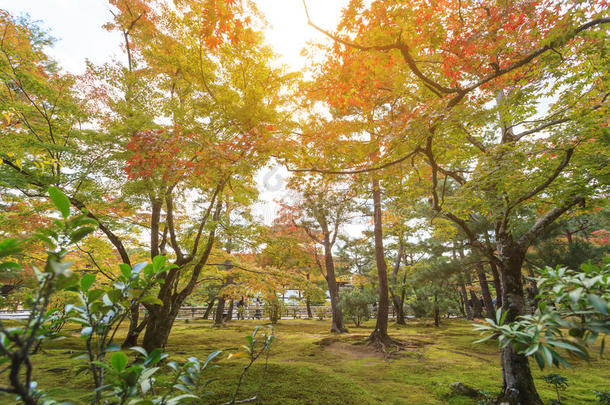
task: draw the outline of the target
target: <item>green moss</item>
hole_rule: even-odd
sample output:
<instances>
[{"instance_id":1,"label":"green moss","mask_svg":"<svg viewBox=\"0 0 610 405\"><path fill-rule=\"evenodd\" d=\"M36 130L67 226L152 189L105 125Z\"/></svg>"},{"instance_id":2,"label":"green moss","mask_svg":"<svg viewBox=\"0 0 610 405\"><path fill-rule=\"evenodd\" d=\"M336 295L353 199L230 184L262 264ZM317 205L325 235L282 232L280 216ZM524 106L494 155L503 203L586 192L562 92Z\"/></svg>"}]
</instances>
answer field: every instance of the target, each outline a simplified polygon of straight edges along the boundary
<instances>
[{"instance_id":1,"label":"green moss","mask_svg":"<svg viewBox=\"0 0 610 405\"><path fill-rule=\"evenodd\" d=\"M497 347L494 342L472 345L478 337L472 330L470 322L460 320L444 321L439 329L429 323L409 321L406 327L390 327L390 335L407 343L407 349L397 358L385 358L361 345L353 345L363 341L372 329L375 321L369 321L360 328L351 328L348 336L334 336L329 333L329 321L285 320L275 327L276 339L270 357L267 377L259 396L263 404L474 404L473 399L451 394L450 384L457 381L491 393L496 393L500 390L501 374ZM42 353L34 356L35 378L41 387L54 399L87 404L91 387L90 377L82 367L83 362L69 357L84 347L74 328L68 328L69 335L66 339L49 344ZM239 347L258 322L252 321L234 321L224 328L212 328L209 321L189 321L177 320L166 350L173 360L182 361L192 355L204 358L213 350L223 349L229 352ZM566 403L594 403L595 397L591 390L608 390L607 371L610 367L610 361L596 358L589 363L573 360L573 369L554 370L568 378L569 387L562 395ZM219 379L209 387L215 393L209 397L211 403L219 403L231 395L244 363L243 359L223 359L212 375ZM260 361L249 372L240 391L240 398L250 397L256 392L264 364ZM532 368L537 387L545 402L554 397L554 391L541 380L550 370L539 371L533 362ZM0 403L14 403L9 396L0 396Z\"/></svg>"}]
</instances>

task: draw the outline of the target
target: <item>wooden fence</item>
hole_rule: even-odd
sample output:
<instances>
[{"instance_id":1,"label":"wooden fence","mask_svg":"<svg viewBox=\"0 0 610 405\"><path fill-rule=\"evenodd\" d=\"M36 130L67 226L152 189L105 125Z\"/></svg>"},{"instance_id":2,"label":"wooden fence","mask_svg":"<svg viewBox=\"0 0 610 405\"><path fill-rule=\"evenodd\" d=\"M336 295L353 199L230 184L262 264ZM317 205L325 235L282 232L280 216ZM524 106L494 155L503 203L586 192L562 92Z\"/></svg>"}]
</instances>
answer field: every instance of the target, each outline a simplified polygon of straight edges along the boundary
<instances>
[{"instance_id":1,"label":"wooden fence","mask_svg":"<svg viewBox=\"0 0 610 405\"><path fill-rule=\"evenodd\" d=\"M308 318L307 310L305 305L285 305L282 311L281 319L303 319ZM207 307L181 307L178 314L178 319L201 319L204 315ZM261 305L258 311L254 306L249 306L245 308L244 315L244 319L269 319L269 309L265 305ZM330 317L330 307L324 306L315 306L310 306L313 318L317 318L322 317L326 319ZM238 310L234 304L232 319L238 319ZM389 308L389 316L394 319L395 316L394 310L391 305ZM376 315L376 308L371 306L370 311L373 319ZM215 309L209 313L209 318L213 318ZM227 314L229 305L225 305L225 315Z\"/></svg>"}]
</instances>

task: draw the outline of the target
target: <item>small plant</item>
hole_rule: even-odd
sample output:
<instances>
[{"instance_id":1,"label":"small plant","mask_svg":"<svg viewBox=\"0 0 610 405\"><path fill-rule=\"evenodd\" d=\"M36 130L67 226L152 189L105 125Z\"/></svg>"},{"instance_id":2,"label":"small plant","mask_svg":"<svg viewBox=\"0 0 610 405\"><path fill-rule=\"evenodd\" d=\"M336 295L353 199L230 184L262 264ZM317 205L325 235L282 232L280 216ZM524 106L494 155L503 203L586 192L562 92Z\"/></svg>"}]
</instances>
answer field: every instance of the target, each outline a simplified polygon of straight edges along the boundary
<instances>
[{"instance_id":1,"label":"small plant","mask_svg":"<svg viewBox=\"0 0 610 405\"><path fill-rule=\"evenodd\" d=\"M270 324L265 328L261 326L257 326L251 335L244 336L248 344L242 346L244 350L229 355L229 358L240 357L247 357L249 361L244 367L239 377L238 382L231 400L223 405L231 405L239 403L253 402L257 400L258 393L260 390L264 381L268 364L268 359L270 351L270 347L274 339L273 328ZM262 375L256 392L254 396L250 398L242 400L238 400L239 391L244 376L252 365L261 355L265 355L265 363Z\"/></svg>"},{"instance_id":2,"label":"small plant","mask_svg":"<svg viewBox=\"0 0 610 405\"><path fill-rule=\"evenodd\" d=\"M554 388L557 396L557 400L552 400L551 404L557 405L562 403L561 400L560 392L566 390L568 385L567 382L567 378L557 374L552 373L545 376L543 376L543 380Z\"/></svg>"},{"instance_id":3,"label":"small plant","mask_svg":"<svg viewBox=\"0 0 610 405\"><path fill-rule=\"evenodd\" d=\"M594 390L592 391L596 396L599 404L604 405L610 405L610 391L596 391Z\"/></svg>"}]
</instances>

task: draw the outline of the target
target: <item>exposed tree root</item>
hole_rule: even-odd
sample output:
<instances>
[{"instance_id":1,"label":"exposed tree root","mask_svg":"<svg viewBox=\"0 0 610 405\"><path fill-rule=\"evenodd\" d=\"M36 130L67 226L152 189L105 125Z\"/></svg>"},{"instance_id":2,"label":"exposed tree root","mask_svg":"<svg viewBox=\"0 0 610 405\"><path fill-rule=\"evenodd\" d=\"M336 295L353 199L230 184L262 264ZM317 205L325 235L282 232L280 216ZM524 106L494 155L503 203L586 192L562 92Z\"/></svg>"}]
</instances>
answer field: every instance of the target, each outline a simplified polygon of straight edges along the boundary
<instances>
[{"instance_id":1,"label":"exposed tree root","mask_svg":"<svg viewBox=\"0 0 610 405\"><path fill-rule=\"evenodd\" d=\"M379 351L387 354L394 353L404 348L405 348L405 344L397 340L392 339L385 333L381 333L379 330L375 329L367 339L367 345L375 347Z\"/></svg>"}]
</instances>

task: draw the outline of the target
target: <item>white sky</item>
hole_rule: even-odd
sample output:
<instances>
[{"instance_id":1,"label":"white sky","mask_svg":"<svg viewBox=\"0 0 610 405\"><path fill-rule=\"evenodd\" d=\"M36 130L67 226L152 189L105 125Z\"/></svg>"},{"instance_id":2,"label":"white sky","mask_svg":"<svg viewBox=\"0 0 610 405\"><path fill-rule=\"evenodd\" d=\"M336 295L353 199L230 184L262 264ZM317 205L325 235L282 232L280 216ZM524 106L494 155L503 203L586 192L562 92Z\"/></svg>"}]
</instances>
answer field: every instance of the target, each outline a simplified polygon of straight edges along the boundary
<instances>
[{"instance_id":1,"label":"white sky","mask_svg":"<svg viewBox=\"0 0 610 405\"><path fill-rule=\"evenodd\" d=\"M120 36L102 29L102 25L111 19L107 0L0 0L0 8L5 9L15 15L27 13L35 20L42 21L42 25L47 28L58 41L50 52L65 69L73 73L82 73L85 68L85 58L99 65L114 56L123 57L120 48ZM307 25L302 0L255 0L271 26L267 32L267 40L280 56L281 61L296 71L304 66L305 60L299 53L308 40L323 40L323 35ZM331 29L335 27L339 19L341 10L349 0L307 0L310 15L317 24Z\"/></svg>"},{"instance_id":2,"label":"white sky","mask_svg":"<svg viewBox=\"0 0 610 405\"><path fill-rule=\"evenodd\" d=\"M112 58L126 58L120 49L121 39L118 33L105 31L101 26L111 19L107 0L0 0L0 7L15 15L29 14L33 20L40 21L45 29L49 30L57 42L49 52L65 70L78 74L84 72L86 59L100 65ZM280 62L286 64L291 70L300 70L305 66L306 58L300 55L307 42L325 39L322 34L308 26L302 0L255 0L270 25L266 34L268 42L279 56ZM277 206L273 201L282 197L285 192L284 179L288 174L285 168L272 166L261 171L257 177L261 201L254 210L269 224L273 220ZM339 21L341 11L349 0L306 0L311 18L316 24L332 30Z\"/></svg>"}]
</instances>

